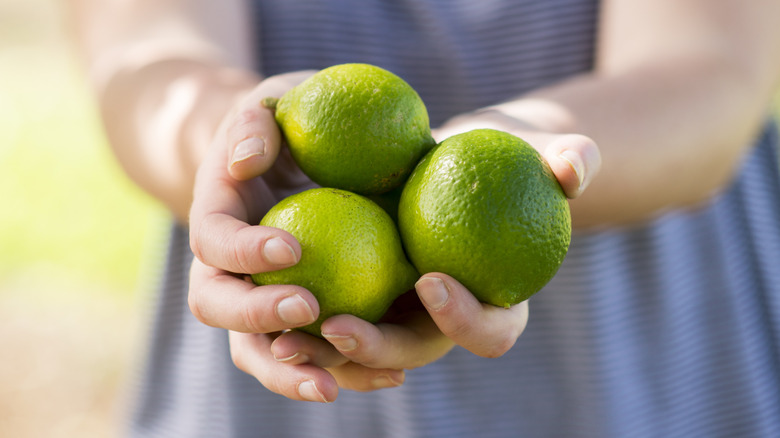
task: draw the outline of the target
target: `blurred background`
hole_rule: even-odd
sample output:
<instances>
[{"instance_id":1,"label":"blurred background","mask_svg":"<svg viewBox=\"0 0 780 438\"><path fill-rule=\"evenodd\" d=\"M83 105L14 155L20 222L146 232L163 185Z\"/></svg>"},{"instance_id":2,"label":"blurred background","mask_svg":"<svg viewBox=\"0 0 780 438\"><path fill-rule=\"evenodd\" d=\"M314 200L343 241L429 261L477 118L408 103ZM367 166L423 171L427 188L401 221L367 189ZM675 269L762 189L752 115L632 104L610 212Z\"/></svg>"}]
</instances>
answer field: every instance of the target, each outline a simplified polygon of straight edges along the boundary
<instances>
[{"instance_id":1,"label":"blurred background","mask_svg":"<svg viewBox=\"0 0 780 438\"><path fill-rule=\"evenodd\" d=\"M106 145L83 72L68 38L64 3L57 0L0 0L0 233L0 437L115 437L131 390L126 383L143 351L142 343L151 295L164 254L168 215L157 203L140 191L124 175Z\"/></svg>"},{"instance_id":2,"label":"blurred background","mask_svg":"<svg viewBox=\"0 0 780 438\"><path fill-rule=\"evenodd\" d=\"M165 246L167 216L163 209L126 179L107 147L84 76L67 34L65 2L54 0L0 0L0 213L0 437L115 437L129 392L126 381L139 357L146 312Z\"/></svg>"}]
</instances>

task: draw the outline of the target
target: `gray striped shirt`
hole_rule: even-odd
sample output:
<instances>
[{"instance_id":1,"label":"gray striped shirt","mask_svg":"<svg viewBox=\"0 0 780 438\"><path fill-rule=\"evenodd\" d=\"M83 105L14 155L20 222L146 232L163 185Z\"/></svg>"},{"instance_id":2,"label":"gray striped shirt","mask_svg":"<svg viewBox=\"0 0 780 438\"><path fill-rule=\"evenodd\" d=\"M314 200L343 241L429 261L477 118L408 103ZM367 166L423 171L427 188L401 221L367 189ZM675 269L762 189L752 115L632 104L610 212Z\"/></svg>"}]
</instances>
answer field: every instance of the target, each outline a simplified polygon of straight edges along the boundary
<instances>
[{"instance_id":1,"label":"gray striped shirt","mask_svg":"<svg viewBox=\"0 0 780 438\"><path fill-rule=\"evenodd\" d=\"M479 358L458 347L434 364L408 372L403 387L367 393L342 391L336 403L325 405L291 401L270 392L231 363L226 331L201 325L189 312L186 300L190 257L186 229L174 228L152 328L148 359L139 380L137 401L129 425L131 436L150 437L780 437L780 185L777 132L769 122L726 191L696 211L676 211L645 225L574 235L569 254L555 279L530 301L531 317L527 329L513 349L499 359ZM385 67L406 79L423 96L434 126L456 114L498 102L591 68L598 1L590 0L367 0L321 1L258 0L253 2L260 71L266 75L349 62L365 62Z\"/></svg>"}]
</instances>

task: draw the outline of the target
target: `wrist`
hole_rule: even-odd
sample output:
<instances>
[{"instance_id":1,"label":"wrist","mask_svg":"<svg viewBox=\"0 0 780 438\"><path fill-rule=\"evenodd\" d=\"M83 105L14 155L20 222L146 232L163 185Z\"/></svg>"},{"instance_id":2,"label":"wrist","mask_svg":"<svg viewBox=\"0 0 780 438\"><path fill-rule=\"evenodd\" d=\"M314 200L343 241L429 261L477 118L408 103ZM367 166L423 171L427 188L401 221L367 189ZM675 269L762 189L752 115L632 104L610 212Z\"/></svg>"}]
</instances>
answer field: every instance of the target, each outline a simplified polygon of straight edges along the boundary
<instances>
[{"instance_id":1,"label":"wrist","mask_svg":"<svg viewBox=\"0 0 780 438\"><path fill-rule=\"evenodd\" d=\"M511 133L522 138L534 134L560 134L574 132L574 125L573 120L568 110L562 106L552 101L533 98L524 98L482 108L475 111L455 116L434 130L434 137L439 141L456 134L479 128L486 128L495 129Z\"/></svg>"},{"instance_id":2,"label":"wrist","mask_svg":"<svg viewBox=\"0 0 780 438\"><path fill-rule=\"evenodd\" d=\"M165 205L180 222L186 223L193 188L195 172L211 143L219 123L241 97L260 80L252 73L224 67L217 64L196 60L170 59L155 62L133 71L125 70L111 79L99 93L101 111L109 143L129 177L142 188Z\"/></svg>"},{"instance_id":3,"label":"wrist","mask_svg":"<svg viewBox=\"0 0 780 438\"><path fill-rule=\"evenodd\" d=\"M195 168L201 163L206 152L210 146L219 126L222 121L250 91L254 89L260 81L260 77L253 72L239 69L221 67L203 71L197 71L182 77L170 84L169 89L175 102L174 94L178 89L182 93L181 100L185 114L178 126L178 143L187 147L189 151L189 160Z\"/></svg>"}]
</instances>

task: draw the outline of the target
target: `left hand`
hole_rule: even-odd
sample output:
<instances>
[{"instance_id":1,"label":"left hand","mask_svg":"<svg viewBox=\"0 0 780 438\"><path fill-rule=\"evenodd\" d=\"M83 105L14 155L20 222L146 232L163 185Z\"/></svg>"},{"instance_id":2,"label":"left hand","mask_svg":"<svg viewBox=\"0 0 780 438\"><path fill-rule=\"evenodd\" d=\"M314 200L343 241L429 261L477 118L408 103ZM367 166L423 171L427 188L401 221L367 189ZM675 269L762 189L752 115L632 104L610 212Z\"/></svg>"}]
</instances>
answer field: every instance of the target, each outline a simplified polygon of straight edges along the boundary
<instances>
[{"instance_id":1,"label":"left hand","mask_svg":"<svg viewBox=\"0 0 780 438\"><path fill-rule=\"evenodd\" d=\"M457 345L483 357L500 357L512 347L525 328L529 313L527 301L506 309L481 303L458 281L444 273L429 273L422 276L415 285L418 300L412 295L405 295L396 302L383 320L375 325L351 315L337 315L326 320L321 327L325 341L295 330L280 334L269 346L275 360L290 365L314 366L329 371L338 387L360 391L367 391L402 385L405 377L404 370L420 367L436 361ZM478 127L488 127L512 132L535 146L545 157L569 198L578 197L600 168L601 160L597 145L590 139L580 135L547 133L531 130L502 115L486 111L469 118L460 117L433 134L439 141L452 134ZM232 336L252 336L242 334Z\"/></svg>"},{"instance_id":2,"label":"left hand","mask_svg":"<svg viewBox=\"0 0 780 438\"><path fill-rule=\"evenodd\" d=\"M322 330L325 340L315 338L301 332L291 331L280 335L271 345L271 352L276 359L292 364L310 364L327 369L335 379L339 387L360 391L367 391L401 385L404 380L404 370L424 366L442 357L457 344L478 355L486 357L499 357L510 349L524 329L528 318L528 307L526 301L506 309L478 302L470 292L452 277L439 273L430 273L422 277L414 287L423 305L412 295L404 295L396 302L386 318L375 325L351 315L337 315L323 322ZM383 373L377 375L376 369L384 369Z\"/></svg>"}]
</instances>

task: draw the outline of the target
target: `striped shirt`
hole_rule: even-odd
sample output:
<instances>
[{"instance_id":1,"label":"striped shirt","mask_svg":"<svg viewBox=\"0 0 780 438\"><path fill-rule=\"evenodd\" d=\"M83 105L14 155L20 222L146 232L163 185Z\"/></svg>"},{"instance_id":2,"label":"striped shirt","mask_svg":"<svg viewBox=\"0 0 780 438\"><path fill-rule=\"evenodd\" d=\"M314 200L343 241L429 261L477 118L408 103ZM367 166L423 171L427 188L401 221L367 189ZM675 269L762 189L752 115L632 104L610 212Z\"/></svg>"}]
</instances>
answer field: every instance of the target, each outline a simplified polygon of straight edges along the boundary
<instances>
[{"instance_id":1,"label":"striped shirt","mask_svg":"<svg viewBox=\"0 0 780 438\"><path fill-rule=\"evenodd\" d=\"M484 359L458 348L433 364L408 372L404 386L367 393L341 391L337 402L326 405L290 401L267 390L231 363L226 331L201 325L187 308L187 279L191 258L185 229L172 229L166 269L156 306L147 361L139 379L137 397L128 428L131 436L144 437L633 437L780 437L780 179L777 130L768 122L729 187L698 209L675 211L646 224L587 233L576 232L565 262L552 282L530 300L530 322L515 346L500 359ZM259 0L252 2L258 50L258 70L266 75L349 62L365 62L385 67L407 80L426 101L433 127L454 115L497 102L591 69L598 7L596 0L342 0Z\"/></svg>"}]
</instances>

